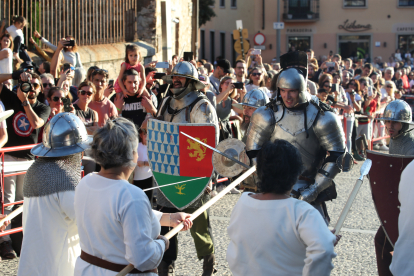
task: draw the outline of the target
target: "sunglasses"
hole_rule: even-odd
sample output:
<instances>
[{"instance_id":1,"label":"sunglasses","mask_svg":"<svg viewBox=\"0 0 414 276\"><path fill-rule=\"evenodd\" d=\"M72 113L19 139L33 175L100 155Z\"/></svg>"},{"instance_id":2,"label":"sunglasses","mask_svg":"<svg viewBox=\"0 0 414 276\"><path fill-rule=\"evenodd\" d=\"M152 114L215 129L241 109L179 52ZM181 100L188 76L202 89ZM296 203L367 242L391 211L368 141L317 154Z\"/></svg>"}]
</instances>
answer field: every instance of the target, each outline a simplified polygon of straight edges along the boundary
<instances>
[{"instance_id":1,"label":"sunglasses","mask_svg":"<svg viewBox=\"0 0 414 276\"><path fill-rule=\"evenodd\" d=\"M49 87L53 87L53 84L49 83L43 83L43 87L45 88L49 86Z\"/></svg>"},{"instance_id":2,"label":"sunglasses","mask_svg":"<svg viewBox=\"0 0 414 276\"><path fill-rule=\"evenodd\" d=\"M324 87L332 88L331 87L333 86L329 85L324 85Z\"/></svg>"},{"instance_id":3,"label":"sunglasses","mask_svg":"<svg viewBox=\"0 0 414 276\"><path fill-rule=\"evenodd\" d=\"M56 97L52 97L52 101L57 102L61 99L65 98L67 97L60 97L54 96Z\"/></svg>"},{"instance_id":4,"label":"sunglasses","mask_svg":"<svg viewBox=\"0 0 414 276\"><path fill-rule=\"evenodd\" d=\"M362 82L359 84L362 85L366 86L366 83Z\"/></svg>"},{"instance_id":5,"label":"sunglasses","mask_svg":"<svg viewBox=\"0 0 414 276\"><path fill-rule=\"evenodd\" d=\"M394 87L388 85L385 87L389 88L393 88Z\"/></svg>"},{"instance_id":6,"label":"sunglasses","mask_svg":"<svg viewBox=\"0 0 414 276\"><path fill-rule=\"evenodd\" d=\"M93 93L89 91L87 91L79 90L80 94L83 95L87 94L89 96L93 95L95 93Z\"/></svg>"},{"instance_id":7,"label":"sunglasses","mask_svg":"<svg viewBox=\"0 0 414 276\"><path fill-rule=\"evenodd\" d=\"M255 76L261 76L262 73L253 73L250 75Z\"/></svg>"}]
</instances>

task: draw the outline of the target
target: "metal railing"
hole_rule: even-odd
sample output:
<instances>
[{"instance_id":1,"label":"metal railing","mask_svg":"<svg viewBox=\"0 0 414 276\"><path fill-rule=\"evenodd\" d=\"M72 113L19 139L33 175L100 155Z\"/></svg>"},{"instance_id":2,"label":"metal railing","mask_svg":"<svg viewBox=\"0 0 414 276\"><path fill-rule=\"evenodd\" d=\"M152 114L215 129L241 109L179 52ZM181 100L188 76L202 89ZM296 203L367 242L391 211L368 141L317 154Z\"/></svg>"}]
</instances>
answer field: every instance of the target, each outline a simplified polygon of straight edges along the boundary
<instances>
[{"instance_id":1,"label":"metal railing","mask_svg":"<svg viewBox=\"0 0 414 276\"><path fill-rule=\"evenodd\" d=\"M283 20L288 21L293 21L297 20L302 21L314 21L319 20L319 0L284 0L283 13Z\"/></svg>"},{"instance_id":2,"label":"metal railing","mask_svg":"<svg viewBox=\"0 0 414 276\"><path fill-rule=\"evenodd\" d=\"M6 18L8 25L12 24L12 17L15 15L26 17L28 24L23 30L25 37L25 42L28 46L28 38L33 35L34 30L38 30L42 35L52 43L56 45L61 38L70 35L75 38L77 45L92 45L131 41L135 40L137 35L136 29L136 24L138 0L79 0L75 1L67 0L2 0L0 3L0 19Z\"/></svg>"}]
</instances>

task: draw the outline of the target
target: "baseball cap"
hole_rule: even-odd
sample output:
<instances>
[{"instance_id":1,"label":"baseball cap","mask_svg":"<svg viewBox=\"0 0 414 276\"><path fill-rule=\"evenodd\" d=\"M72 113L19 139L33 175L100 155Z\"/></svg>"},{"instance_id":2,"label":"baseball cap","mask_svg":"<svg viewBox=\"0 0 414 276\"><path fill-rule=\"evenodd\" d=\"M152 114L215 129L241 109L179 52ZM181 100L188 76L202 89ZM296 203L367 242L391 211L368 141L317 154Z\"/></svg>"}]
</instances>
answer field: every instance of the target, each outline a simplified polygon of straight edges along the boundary
<instances>
[{"instance_id":1,"label":"baseball cap","mask_svg":"<svg viewBox=\"0 0 414 276\"><path fill-rule=\"evenodd\" d=\"M229 73L230 74L231 72L230 67L231 69L231 65L230 62L226 59L222 59L217 61L217 66L222 68L225 73Z\"/></svg>"},{"instance_id":2,"label":"baseball cap","mask_svg":"<svg viewBox=\"0 0 414 276\"><path fill-rule=\"evenodd\" d=\"M200 82L201 82L205 85L209 85L209 77L207 75L203 74L199 74L199 78Z\"/></svg>"}]
</instances>

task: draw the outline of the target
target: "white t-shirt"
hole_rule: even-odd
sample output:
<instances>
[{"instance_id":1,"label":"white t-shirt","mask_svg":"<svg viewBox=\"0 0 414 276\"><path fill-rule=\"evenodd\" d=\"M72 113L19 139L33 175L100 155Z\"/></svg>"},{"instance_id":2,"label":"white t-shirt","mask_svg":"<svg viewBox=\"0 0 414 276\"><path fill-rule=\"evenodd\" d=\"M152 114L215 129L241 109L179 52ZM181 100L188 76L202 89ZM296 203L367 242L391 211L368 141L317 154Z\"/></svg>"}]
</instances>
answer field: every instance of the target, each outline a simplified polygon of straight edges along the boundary
<instances>
[{"instance_id":1,"label":"white t-shirt","mask_svg":"<svg viewBox=\"0 0 414 276\"><path fill-rule=\"evenodd\" d=\"M95 173L90 173L82 179L76 187L74 204L75 208L75 213L81 248L87 253L110 262L126 265L130 263L139 270L144 271L157 268L162 259L165 248L164 241L156 239L160 232L161 228L159 221L163 213L152 211L147 195L140 189L124 180L114 180L103 177ZM95 275L117 275L117 273L90 264L78 258L76 262L74 275L78 276Z\"/></svg>"},{"instance_id":2,"label":"white t-shirt","mask_svg":"<svg viewBox=\"0 0 414 276\"><path fill-rule=\"evenodd\" d=\"M5 51L9 52L9 57L5 58L0 60L0 74L11 74L13 71L12 67L13 59L13 53L11 49L9 48L5 48L0 51Z\"/></svg>"},{"instance_id":3,"label":"white t-shirt","mask_svg":"<svg viewBox=\"0 0 414 276\"><path fill-rule=\"evenodd\" d=\"M21 43L23 46L24 42L24 35L22 30L21 29L17 29L14 25L9 26L7 29L6 29L11 36L12 36L13 40L18 36L22 37L21 38Z\"/></svg>"},{"instance_id":4,"label":"white t-shirt","mask_svg":"<svg viewBox=\"0 0 414 276\"><path fill-rule=\"evenodd\" d=\"M412 259L412 255L414 244L414 219L413 221L414 213L414 187L412 179L414 178L414 161L413 161L407 165L407 166L402 173L399 186L399 200L401 204L399 217L398 220L398 224L399 236L394 248L394 253L390 267L392 274L396 276L408 276L413 274L414 270L414 263Z\"/></svg>"},{"instance_id":5,"label":"white t-shirt","mask_svg":"<svg viewBox=\"0 0 414 276\"><path fill-rule=\"evenodd\" d=\"M149 166L147 166L139 167L138 164L135 168L134 173L134 180L143 180L152 177L152 172ZM138 151L137 149L138 155L138 161L146 161L148 162L147 150L147 146L142 144L141 141L138 145Z\"/></svg>"},{"instance_id":6,"label":"white t-shirt","mask_svg":"<svg viewBox=\"0 0 414 276\"><path fill-rule=\"evenodd\" d=\"M247 193L243 193L232 212L229 226L227 230L230 240L227 252L227 260L231 271L234 276L247 275L312 276L328 276L333 268L332 259L336 256L333 245L336 239L334 235L330 232L321 215L315 208L306 202L291 198L280 200L258 200L251 197Z\"/></svg>"}]
</instances>

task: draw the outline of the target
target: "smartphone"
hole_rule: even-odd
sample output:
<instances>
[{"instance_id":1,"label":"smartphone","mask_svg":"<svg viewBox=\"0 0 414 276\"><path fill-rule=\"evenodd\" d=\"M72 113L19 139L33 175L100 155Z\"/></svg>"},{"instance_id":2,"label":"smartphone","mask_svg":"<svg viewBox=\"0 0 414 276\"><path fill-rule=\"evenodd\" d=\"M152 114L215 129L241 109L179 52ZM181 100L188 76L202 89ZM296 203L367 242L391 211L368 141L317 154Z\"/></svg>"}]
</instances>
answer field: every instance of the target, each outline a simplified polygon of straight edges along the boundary
<instances>
[{"instance_id":1,"label":"smartphone","mask_svg":"<svg viewBox=\"0 0 414 276\"><path fill-rule=\"evenodd\" d=\"M161 78L167 74L165 73L158 73L158 72L154 74L153 79L163 79Z\"/></svg>"},{"instance_id":2,"label":"smartphone","mask_svg":"<svg viewBox=\"0 0 414 276\"><path fill-rule=\"evenodd\" d=\"M244 83L242 82L234 82L233 84L235 88L236 89L243 89Z\"/></svg>"},{"instance_id":3,"label":"smartphone","mask_svg":"<svg viewBox=\"0 0 414 276\"><path fill-rule=\"evenodd\" d=\"M335 67L335 63L333 62L326 62L326 66L329 67Z\"/></svg>"},{"instance_id":4,"label":"smartphone","mask_svg":"<svg viewBox=\"0 0 414 276\"><path fill-rule=\"evenodd\" d=\"M66 46L70 46L74 47L75 45L75 41L73 40L69 40L69 41L66 45Z\"/></svg>"},{"instance_id":5,"label":"smartphone","mask_svg":"<svg viewBox=\"0 0 414 276\"><path fill-rule=\"evenodd\" d=\"M110 79L108 83L108 86L113 86L114 84L114 80L112 79Z\"/></svg>"},{"instance_id":6,"label":"smartphone","mask_svg":"<svg viewBox=\"0 0 414 276\"><path fill-rule=\"evenodd\" d=\"M63 71L66 72L69 68L70 70L71 65L68 63L64 63L63 66Z\"/></svg>"},{"instance_id":7,"label":"smartphone","mask_svg":"<svg viewBox=\"0 0 414 276\"><path fill-rule=\"evenodd\" d=\"M333 92L337 92L339 89L339 84L332 84L331 89L330 93L331 92L332 93Z\"/></svg>"},{"instance_id":8,"label":"smartphone","mask_svg":"<svg viewBox=\"0 0 414 276\"><path fill-rule=\"evenodd\" d=\"M331 50L329 53L330 57L331 56L333 55L333 51Z\"/></svg>"},{"instance_id":9,"label":"smartphone","mask_svg":"<svg viewBox=\"0 0 414 276\"><path fill-rule=\"evenodd\" d=\"M188 62L192 60L193 60L194 54L193 52L184 52L184 61L188 61Z\"/></svg>"},{"instance_id":10,"label":"smartphone","mask_svg":"<svg viewBox=\"0 0 414 276\"><path fill-rule=\"evenodd\" d=\"M251 54L254 55L261 55L261 50L260 49L256 49L252 51Z\"/></svg>"},{"instance_id":11,"label":"smartphone","mask_svg":"<svg viewBox=\"0 0 414 276\"><path fill-rule=\"evenodd\" d=\"M62 98L62 101L64 105L64 111L67 112L71 112L72 110L71 104L71 100L68 98Z\"/></svg>"},{"instance_id":12,"label":"smartphone","mask_svg":"<svg viewBox=\"0 0 414 276\"><path fill-rule=\"evenodd\" d=\"M155 68L167 68L168 70L169 66L169 63L167 62L157 62Z\"/></svg>"}]
</instances>

